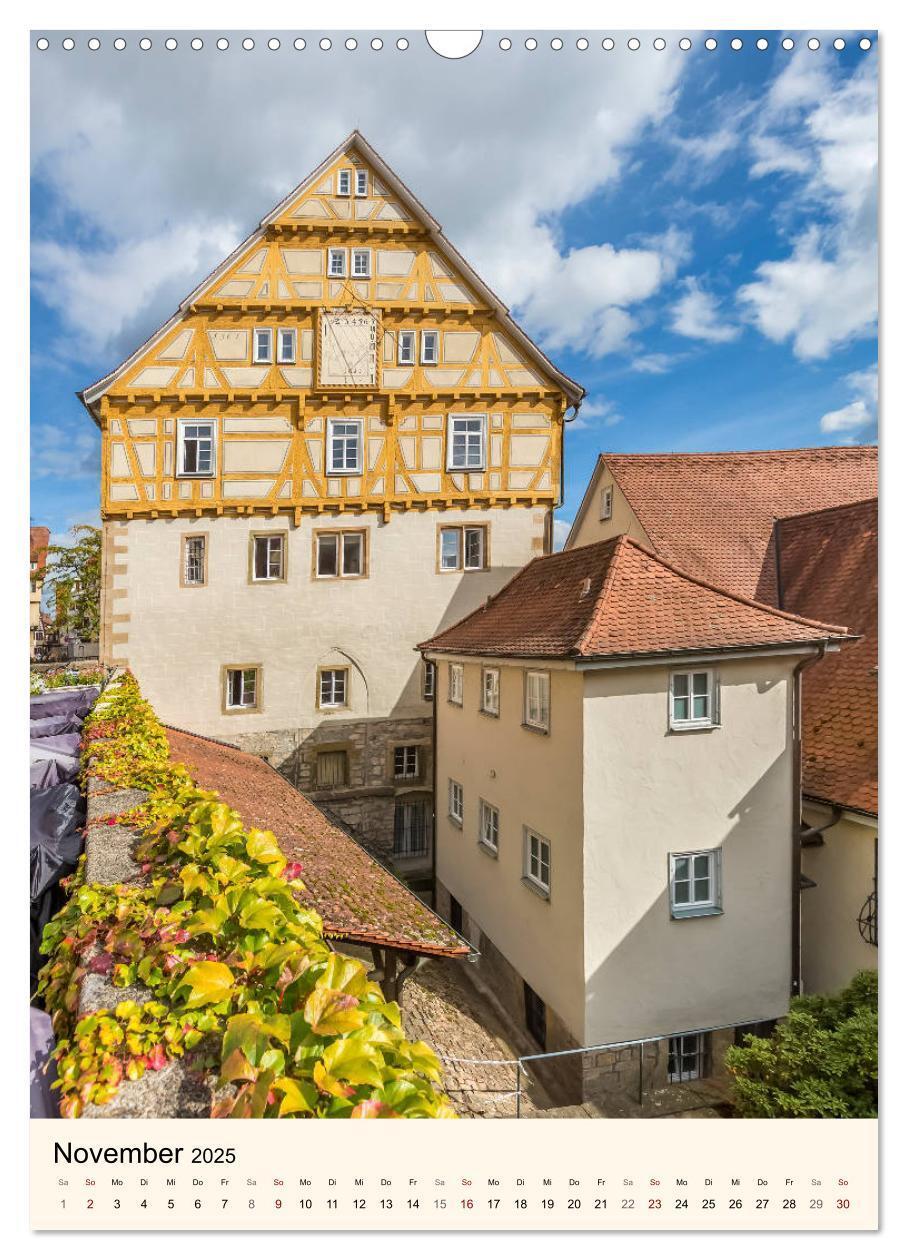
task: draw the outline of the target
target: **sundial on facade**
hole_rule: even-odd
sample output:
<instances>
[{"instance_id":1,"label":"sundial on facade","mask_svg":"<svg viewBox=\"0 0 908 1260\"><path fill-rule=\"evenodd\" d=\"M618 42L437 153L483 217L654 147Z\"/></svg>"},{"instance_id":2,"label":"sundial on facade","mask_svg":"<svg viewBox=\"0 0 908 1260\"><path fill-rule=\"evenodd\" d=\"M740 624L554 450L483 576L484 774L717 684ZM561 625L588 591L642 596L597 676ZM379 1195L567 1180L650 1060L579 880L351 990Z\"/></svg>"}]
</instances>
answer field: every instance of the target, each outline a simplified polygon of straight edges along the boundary
<instances>
[{"instance_id":1,"label":"sundial on facade","mask_svg":"<svg viewBox=\"0 0 908 1260\"><path fill-rule=\"evenodd\" d=\"M341 310L321 312L320 332L319 383L326 386L337 385L375 385L376 379L377 320L373 313L365 310Z\"/></svg>"}]
</instances>

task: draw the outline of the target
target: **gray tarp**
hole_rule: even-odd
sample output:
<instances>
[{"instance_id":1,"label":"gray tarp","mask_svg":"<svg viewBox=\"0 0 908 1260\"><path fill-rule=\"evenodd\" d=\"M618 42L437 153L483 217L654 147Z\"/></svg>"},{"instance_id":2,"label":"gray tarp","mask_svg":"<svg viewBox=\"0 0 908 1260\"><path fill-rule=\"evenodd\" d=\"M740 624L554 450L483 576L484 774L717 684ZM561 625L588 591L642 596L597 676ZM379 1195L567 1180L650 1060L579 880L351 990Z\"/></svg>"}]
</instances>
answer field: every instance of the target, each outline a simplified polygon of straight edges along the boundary
<instances>
[{"instance_id":1,"label":"gray tarp","mask_svg":"<svg viewBox=\"0 0 908 1260\"><path fill-rule=\"evenodd\" d=\"M54 1042L50 1017L38 1008L30 1007L30 1114L32 1118L59 1118L58 1093L50 1089L56 1075L53 1062L49 1058Z\"/></svg>"},{"instance_id":2,"label":"gray tarp","mask_svg":"<svg viewBox=\"0 0 908 1260\"><path fill-rule=\"evenodd\" d=\"M56 690L30 697L30 715L32 719L62 715L71 715L83 717L88 713L100 693L100 689L96 685Z\"/></svg>"},{"instance_id":3,"label":"gray tarp","mask_svg":"<svg viewBox=\"0 0 908 1260\"><path fill-rule=\"evenodd\" d=\"M63 904L63 896L59 888L59 881L74 870L85 843L81 829L85 820L85 804L78 787L74 784L62 784L32 793L30 815L30 916L31 938L30 973L33 994L37 983L37 974L46 959L40 953L40 943L44 927Z\"/></svg>"},{"instance_id":4,"label":"gray tarp","mask_svg":"<svg viewBox=\"0 0 908 1260\"><path fill-rule=\"evenodd\" d=\"M74 715L65 715L60 715L35 718L30 720L30 738L42 737L60 734L66 734L80 731L83 723L81 717Z\"/></svg>"}]
</instances>

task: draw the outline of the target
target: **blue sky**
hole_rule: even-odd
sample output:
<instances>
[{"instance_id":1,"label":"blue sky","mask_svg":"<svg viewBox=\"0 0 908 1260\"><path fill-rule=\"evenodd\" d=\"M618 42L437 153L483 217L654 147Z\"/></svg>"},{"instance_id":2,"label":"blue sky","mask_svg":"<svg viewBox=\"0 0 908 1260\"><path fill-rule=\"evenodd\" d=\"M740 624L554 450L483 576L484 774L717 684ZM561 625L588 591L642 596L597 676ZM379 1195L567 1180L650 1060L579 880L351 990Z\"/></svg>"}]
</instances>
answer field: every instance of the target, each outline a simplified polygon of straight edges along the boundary
<instances>
[{"instance_id":1,"label":"blue sky","mask_svg":"<svg viewBox=\"0 0 908 1260\"><path fill-rule=\"evenodd\" d=\"M603 49L594 33L588 49L525 49L519 36L505 53L492 32L463 63L440 60L417 33L406 51L307 47L239 49L239 37L221 54L208 36L203 51L165 51L158 32L151 50L87 47L64 53L57 38L32 63L32 518L61 535L77 522L97 520L99 445L96 430L74 393L106 372L145 338L278 200L356 125L407 182L532 336L590 395L566 438L566 500L560 520L570 522L599 451L753 449L876 440L876 50L860 51L855 33L838 52L824 36L816 52L798 32L791 52L771 33L767 52L753 47L759 32L742 32L743 50L731 51L727 32L711 52L696 33L687 52L669 35L667 49Z\"/></svg>"}]
</instances>

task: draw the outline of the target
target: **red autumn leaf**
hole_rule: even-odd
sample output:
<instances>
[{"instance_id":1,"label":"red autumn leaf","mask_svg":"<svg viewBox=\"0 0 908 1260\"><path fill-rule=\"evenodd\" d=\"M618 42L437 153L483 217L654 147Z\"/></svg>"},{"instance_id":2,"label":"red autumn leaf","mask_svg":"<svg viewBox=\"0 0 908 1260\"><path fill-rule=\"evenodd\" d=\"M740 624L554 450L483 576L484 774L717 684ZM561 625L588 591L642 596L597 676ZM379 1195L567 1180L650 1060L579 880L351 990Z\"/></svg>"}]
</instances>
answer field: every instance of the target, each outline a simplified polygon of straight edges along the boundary
<instances>
[{"instance_id":1,"label":"red autumn leaf","mask_svg":"<svg viewBox=\"0 0 908 1260\"><path fill-rule=\"evenodd\" d=\"M145 1056L146 1066L153 1071L158 1071L165 1067L167 1063L167 1057L162 1045L158 1044Z\"/></svg>"},{"instance_id":2,"label":"red autumn leaf","mask_svg":"<svg viewBox=\"0 0 908 1260\"><path fill-rule=\"evenodd\" d=\"M89 961L87 967L88 971L94 974L109 975L114 965L114 959L111 954L105 952L97 955Z\"/></svg>"},{"instance_id":3,"label":"red autumn leaf","mask_svg":"<svg viewBox=\"0 0 908 1260\"><path fill-rule=\"evenodd\" d=\"M290 881L301 877L303 868L301 863L297 861L293 861L286 864L282 873L282 878L286 881Z\"/></svg>"}]
</instances>

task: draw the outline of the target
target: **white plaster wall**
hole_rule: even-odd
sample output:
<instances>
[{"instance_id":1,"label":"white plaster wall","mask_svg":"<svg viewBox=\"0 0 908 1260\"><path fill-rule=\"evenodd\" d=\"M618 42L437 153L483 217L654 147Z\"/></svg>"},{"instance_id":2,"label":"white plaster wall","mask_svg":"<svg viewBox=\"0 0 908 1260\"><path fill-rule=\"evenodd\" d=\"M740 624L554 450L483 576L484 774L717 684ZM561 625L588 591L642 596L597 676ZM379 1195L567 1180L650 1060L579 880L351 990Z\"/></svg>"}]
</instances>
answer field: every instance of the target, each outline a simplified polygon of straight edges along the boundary
<instances>
[{"instance_id":1,"label":"white plaster wall","mask_svg":"<svg viewBox=\"0 0 908 1260\"><path fill-rule=\"evenodd\" d=\"M116 654L127 660L163 721L228 739L234 734L317 726L333 715L315 707L317 666L351 664L352 706L332 713L339 718L428 716L431 706L422 700L422 665L414 645L473 609L540 551L545 513L540 509L513 508L441 513L435 511L394 513L385 525L377 514L307 518L295 529L291 515L137 520L126 523L118 541L122 548L113 588L126 591L115 599L115 612L129 616L116 627L129 635ZM369 576L364 579L318 581L312 577L313 532L333 528L362 528L368 530ZM473 574L436 573L437 527L441 523L488 523L492 570ZM259 663L263 666L264 711L253 714L221 714L220 666ZM277 583L248 583L249 534L288 530L288 581ZM188 588L180 586L181 535L195 532L208 534L208 585Z\"/></svg>"},{"instance_id":2,"label":"white plaster wall","mask_svg":"<svg viewBox=\"0 0 908 1260\"><path fill-rule=\"evenodd\" d=\"M792 658L770 657L726 662L717 667L721 688L721 727L680 733L668 731L668 667L640 667L585 674L583 769L586 1013L586 1045L780 1016L787 1010L790 984L792 773L790 710ZM722 849L722 915L675 920L669 916L668 854L717 847Z\"/></svg>"},{"instance_id":3,"label":"white plaster wall","mask_svg":"<svg viewBox=\"0 0 908 1260\"><path fill-rule=\"evenodd\" d=\"M437 876L518 972L556 1013L581 1045L584 1019L582 823L582 680L573 670L551 670L551 732L547 735L523 728L523 670L502 665L500 677L500 718L480 713L480 663L465 663L463 708L447 703L447 664L440 660L436 756L438 793L437 814ZM523 883L523 826L531 827L551 843L551 895L547 901ZM499 856L493 859L478 844L480 798L499 809ZM448 779L462 783L464 790L464 823L462 831L448 819Z\"/></svg>"},{"instance_id":4,"label":"white plaster wall","mask_svg":"<svg viewBox=\"0 0 908 1260\"><path fill-rule=\"evenodd\" d=\"M877 835L877 820L846 814L837 824L823 833L824 845L802 849L802 871L818 885L802 893L802 961L804 989L807 993L833 992L847 985L859 969L876 970L879 950L861 938L857 921L865 901L873 888L874 866L874 840ZM830 820L829 809L804 805L804 819L811 825L822 825Z\"/></svg>"},{"instance_id":5,"label":"white plaster wall","mask_svg":"<svg viewBox=\"0 0 908 1260\"><path fill-rule=\"evenodd\" d=\"M585 511L581 509L576 520L576 532L571 543L571 549L580 547L625 533L647 547L653 546L609 469L605 467L598 469L593 493ZM611 485L613 489L611 517L607 520L600 519L602 489Z\"/></svg>"}]
</instances>

